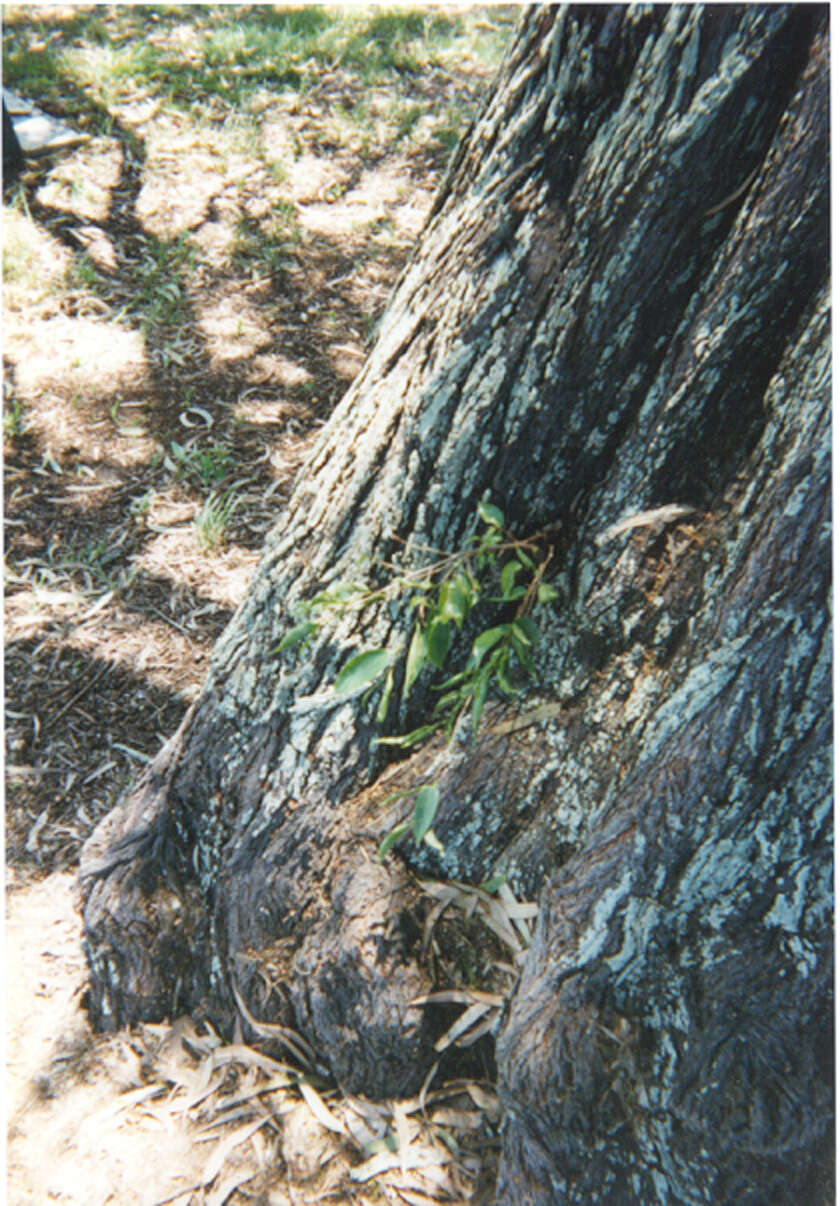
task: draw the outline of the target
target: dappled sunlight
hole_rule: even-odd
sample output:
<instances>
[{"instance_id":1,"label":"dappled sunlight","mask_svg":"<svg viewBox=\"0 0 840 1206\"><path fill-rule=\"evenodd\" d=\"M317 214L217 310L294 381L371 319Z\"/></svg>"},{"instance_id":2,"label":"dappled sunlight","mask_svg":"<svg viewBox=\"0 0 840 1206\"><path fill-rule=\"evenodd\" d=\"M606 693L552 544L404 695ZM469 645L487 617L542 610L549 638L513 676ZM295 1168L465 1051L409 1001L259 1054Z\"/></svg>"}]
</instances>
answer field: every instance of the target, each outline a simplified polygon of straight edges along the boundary
<instances>
[{"instance_id":1,"label":"dappled sunlight","mask_svg":"<svg viewBox=\"0 0 840 1206\"><path fill-rule=\"evenodd\" d=\"M71 262L71 252L27 214L5 206L3 214L3 244L2 251L3 273L3 308L6 315L31 306L50 294L52 288L62 283ZM4 323L4 348L9 338L9 326Z\"/></svg>"},{"instance_id":2,"label":"dappled sunlight","mask_svg":"<svg viewBox=\"0 0 840 1206\"><path fill-rule=\"evenodd\" d=\"M348 240L366 241L372 223L385 216L384 210L379 206L369 203L365 198L352 201L343 200L332 203L316 203L302 207L299 216L300 226L311 234L332 238L340 238Z\"/></svg>"},{"instance_id":3,"label":"dappled sunlight","mask_svg":"<svg viewBox=\"0 0 840 1206\"><path fill-rule=\"evenodd\" d=\"M84 145L31 167L26 188L4 211L4 349L8 368L6 403L7 634L10 640L57 640L63 648L116 657L120 664L186 694L196 691L213 640L246 589L263 543L318 432L362 366L387 294L425 217L449 148L453 107L463 121L489 68L472 57L478 26L471 17L355 10L193 9L186 13L102 6L25 9L4 9L4 62L11 84L90 137ZM52 687L37 661L12 683L49 698ZM457 30L460 58L443 73L437 65Z\"/></svg>"},{"instance_id":4,"label":"dappled sunlight","mask_svg":"<svg viewBox=\"0 0 840 1206\"><path fill-rule=\"evenodd\" d=\"M248 367L248 379L260 383L270 383L290 387L306 385L314 379L312 373L304 364L294 361L279 353L263 353L256 356Z\"/></svg>"},{"instance_id":5,"label":"dappled sunlight","mask_svg":"<svg viewBox=\"0 0 840 1206\"><path fill-rule=\"evenodd\" d=\"M147 364L144 340L139 332L112 322L106 325L102 320L58 314L41 324L41 329L7 329L4 342L5 354L15 366L17 390L34 398L39 392L57 386L85 397L101 397L138 387L146 374Z\"/></svg>"},{"instance_id":6,"label":"dappled sunlight","mask_svg":"<svg viewBox=\"0 0 840 1206\"><path fill-rule=\"evenodd\" d=\"M179 59L188 62L196 62L200 61L204 33L194 22L183 22L168 28L164 26L156 29L152 28L149 32L149 42L160 49L176 51Z\"/></svg>"},{"instance_id":7,"label":"dappled sunlight","mask_svg":"<svg viewBox=\"0 0 840 1206\"><path fill-rule=\"evenodd\" d=\"M45 183L35 194L38 202L55 210L72 214L89 222L106 222L110 213L112 189L119 183L123 166L123 151L120 142L114 138L97 138L69 153L67 158L56 164Z\"/></svg>"},{"instance_id":8,"label":"dappled sunlight","mask_svg":"<svg viewBox=\"0 0 840 1206\"><path fill-rule=\"evenodd\" d=\"M418 194L394 207L393 216L396 232L411 244L419 236L430 212L432 196L425 194Z\"/></svg>"},{"instance_id":9,"label":"dappled sunlight","mask_svg":"<svg viewBox=\"0 0 840 1206\"><path fill-rule=\"evenodd\" d=\"M434 190L416 185L408 179L402 164L393 161L362 171L356 183L349 187L350 174L329 158L311 155L294 163L290 176L290 188L299 206L298 221L302 229L319 236L345 239L367 237L375 223L387 223L391 230L414 238L419 231L431 205Z\"/></svg>"},{"instance_id":10,"label":"dappled sunlight","mask_svg":"<svg viewBox=\"0 0 840 1206\"><path fill-rule=\"evenodd\" d=\"M118 268L117 250L114 241L100 226L93 224L78 227L77 234L80 244L84 249L91 263L95 268L108 273L115 273Z\"/></svg>"},{"instance_id":11,"label":"dappled sunlight","mask_svg":"<svg viewBox=\"0 0 840 1206\"><path fill-rule=\"evenodd\" d=\"M350 172L346 166L336 161L335 157L307 153L296 158L289 172L289 191L297 204L306 204L327 200L330 190L334 190L337 197L350 178ZM274 122L275 127L279 127L280 123Z\"/></svg>"},{"instance_id":12,"label":"dappled sunlight","mask_svg":"<svg viewBox=\"0 0 840 1206\"><path fill-rule=\"evenodd\" d=\"M295 423L300 407L289 400L281 397L252 396L249 390L232 408L235 417L259 427L273 427L282 429Z\"/></svg>"},{"instance_id":13,"label":"dappled sunlight","mask_svg":"<svg viewBox=\"0 0 840 1206\"><path fill-rule=\"evenodd\" d=\"M29 586L27 590L7 591L4 603L5 635L7 643L16 640L26 639L37 634L53 623L64 623L72 620L84 612L89 601L83 589L74 589L71 585L59 586L38 583L37 578L31 586L25 576L13 575L11 585ZM7 589L9 584L9 576L7 576Z\"/></svg>"},{"instance_id":14,"label":"dappled sunlight","mask_svg":"<svg viewBox=\"0 0 840 1206\"><path fill-rule=\"evenodd\" d=\"M169 239L186 231L192 231L218 216L227 207L229 212L238 213L240 199L238 193L243 183L270 191L271 179L262 172L254 179L254 135L243 124L226 122L223 126L198 126L183 115L168 111L153 113L147 123L135 127L145 142L145 159L142 175L142 185L135 204L136 217L144 229L162 239Z\"/></svg>"},{"instance_id":15,"label":"dappled sunlight","mask_svg":"<svg viewBox=\"0 0 840 1206\"><path fill-rule=\"evenodd\" d=\"M187 1169L198 1180L207 1153L184 1123L155 1116L141 1060L130 1039L122 1036L93 1036L80 1001L87 972L81 944L81 921L74 906L75 874L67 870L50 876L45 893L11 871L7 887L6 1000L8 1066L6 1083L9 1138L15 1149L8 1180L9 1200L23 1206L55 1201L81 1206L117 1200L127 1205L164 1199ZM146 1102L141 1111L130 1112L132 1104Z\"/></svg>"},{"instance_id":16,"label":"dappled sunlight","mask_svg":"<svg viewBox=\"0 0 840 1206\"><path fill-rule=\"evenodd\" d=\"M260 349L270 346L273 341L273 335L264 315L257 306L249 303L238 290L231 290L218 296L195 298L196 327L202 335L213 367L221 367L228 362L250 357Z\"/></svg>"},{"instance_id":17,"label":"dappled sunlight","mask_svg":"<svg viewBox=\"0 0 840 1206\"><path fill-rule=\"evenodd\" d=\"M231 544L213 551L213 574L207 574L207 553L199 546L194 525L191 521L180 530L157 533L148 541L143 550L132 559L134 566L156 577L185 585L199 592L209 601L223 607L235 607L241 602L259 558L259 552Z\"/></svg>"},{"instance_id":18,"label":"dappled sunlight","mask_svg":"<svg viewBox=\"0 0 840 1206\"><path fill-rule=\"evenodd\" d=\"M192 228L202 222L207 213L211 198L218 193L223 182L220 178L209 173L185 176L176 182L148 171L144 173L145 182L137 200L136 209L137 218L144 229L162 239L169 239Z\"/></svg>"},{"instance_id":19,"label":"dappled sunlight","mask_svg":"<svg viewBox=\"0 0 840 1206\"><path fill-rule=\"evenodd\" d=\"M282 106L294 106L297 102L296 94L278 96L267 91L255 96L251 103L251 112L255 115L261 115L258 129L262 152L267 166L280 183L291 181L292 174L288 167L294 161L299 162L308 156L299 153L300 144L296 141L295 134L287 113ZM303 173L297 173L299 180Z\"/></svg>"},{"instance_id":20,"label":"dappled sunlight","mask_svg":"<svg viewBox=\"0 0 840 1206\"><path fill-rule=\"evenodd\" d=\"M391 248L391 254L378 259L371 258L362 264L357 272L346 282L347 299L360 306L366 303L369 307L372 301L377 306L384 306L391 289L393 270L391 266L396 253Z\"/></svg>"},{"instance_id":21,"label":"dappled sunlight","mask_svg":"<svg viewBox=\"0 0 840 1206\"><path fill-rule=\"evenodd\" d=\"M127 607L113 607L99 620L75 624L68 637L67 646L101 659L103 646L109 649L109 660L139 676L157 688L175 693L183 700L190 701L197 697L208 660L207 651L197 646L188 629L180 631L164 618L155 615L139 617L137 611Z\"/></svg>"},{"instance_id":22,"label":"dappled sunlight","mask_svg":"<svg viewBox=\"0 0 840 1206\"><path fill-rule=\"evenodd\" d=\"M84 591L36 585L30 591L13 593L6 601L6 639L8 643L29 640L47 632L56 624L66 625L65 647L75 649L142 676L150 685L174 692L188 701L197 695L207 659L207 651L196 646L187 630L180 632L173 622L155 615L141 616L133 608L116 605L111 591L103 590L94 602Z\"/></svg>"},{"instance_id":23,"label":"dappled sunlight","mask_svg":"<svg viewBox=\"0 0 840 1206\"><path fill-rule=\"evenodd\" d=\"M227 267L237 242L234 218L206 221L192 234L193 242L202 254L202 260L215 272L220 273Z\"/></svg>"},{"instance_id":24,"label":"dappled sunlight","mask_svg":"<svg viewBox=\"0 0 840 1206\"><path fill-rule=\"evenodd\" d=\"M330 358L335 374L340 378L350 383L355 379L365 360L365 352L359 345L344 343L332 343L327 346L327 352Z\"/></svg>"},{"instance_id":25,"label":"dappled sunlight","mask_svg":"<svg viewBox=\"0 0 840 1206\"><path fill-rule=\"evenodd\" d=\"M209 215L210 202L220 194L230 180L223 154L217 143L208 143L207 137L179 115L155 114L153 120L138 129L145 139L145 161L143 167L141 188L135 202L135 214L140 225L147 231L162 239L168 239L199 226Z\"/></svg>"}]
</instances>

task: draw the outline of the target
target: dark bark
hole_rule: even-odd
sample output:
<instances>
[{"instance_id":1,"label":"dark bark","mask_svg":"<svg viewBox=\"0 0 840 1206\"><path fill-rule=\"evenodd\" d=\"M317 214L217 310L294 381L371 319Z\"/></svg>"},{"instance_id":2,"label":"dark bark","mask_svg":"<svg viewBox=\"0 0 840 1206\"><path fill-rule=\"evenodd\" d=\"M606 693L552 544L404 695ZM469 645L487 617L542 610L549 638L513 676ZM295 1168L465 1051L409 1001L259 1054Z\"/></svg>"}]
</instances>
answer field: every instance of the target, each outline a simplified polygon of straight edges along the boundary
<instances>
[{"instance_id":1,"label":"dark bark","mask_svg":"<svg viewBox=\"0 0 840 1206\"><path fill-rule=\"evenodd\" d=\"M11 118L4 101L2 105L2 132L3 154L2 182L4 190L11 187L18 179L24 167L24 157Z\"/></svg>"},{"instance_id":2,"label":"dark bark","mask_svg":"<svg viewBox=\"0 0 840 1206\"><path fill-rule=\"evenodd\" d=\"M248 594L218 646L203 693L142 781L90 840L82 866L92 1016L106 1027L185 1008L231 1026L239 996L252 1017L298 1030L349 1088L387 1095L417 1088L433 1059L430 1019L410 1001L431 984L416 942L422 906L408 870L475 881L500 868L522 894L542 891L538 932L497 1042L506 1118L499 1202L782 1202L814 1197L831 1161L831 734L828 515L830 461L827 266L827 10L817 7L529 9L485 107L458 151L417 251L391 300L376 349L330 423L272 537ZM494 703L475 742L460 733L387 770L371 712L330 692L338 668L360 644L395 647L410 629L408 608L392 603L340 618L301 655L274 652L303 600L400 555L404 541L459 548L483 496L502 505L512 530L545 532L562 601L540 612L539 683L515 706ZM407 844L380 866L374 850L400 809L377 803L422 772L440 783L442 856ZM433 698L421 683L406 705L392 705L389 730L414 728ZM672 503L683 510L619 532L615 522Z\"/></svg>"},{"instance_id":3,"label":"dark bark","mask_svg":"<svg viewBox=\"0 0 840 1206\"><path fill-rule=\"evenodd\" d=\"M508 1120L499 1200L510 1203L667 1201L714 1202L820 1201L813 1188L819 1162L830 1162L832 1091L831 635L828 616L829 336L826 302L821 303L768 391L766 431L721 529L694 554L705 559L702 594L692 615L690 636L664 671L671 688L644 718L636 759L625 761L618 743L615 773L597 800L598 819L577 852L543 892L539 929L497 1048ZM654 665L634 680L630 697L663 672ZM588 751L579 745L572 762L585 765Z\"/></svg>"}]
</instances>

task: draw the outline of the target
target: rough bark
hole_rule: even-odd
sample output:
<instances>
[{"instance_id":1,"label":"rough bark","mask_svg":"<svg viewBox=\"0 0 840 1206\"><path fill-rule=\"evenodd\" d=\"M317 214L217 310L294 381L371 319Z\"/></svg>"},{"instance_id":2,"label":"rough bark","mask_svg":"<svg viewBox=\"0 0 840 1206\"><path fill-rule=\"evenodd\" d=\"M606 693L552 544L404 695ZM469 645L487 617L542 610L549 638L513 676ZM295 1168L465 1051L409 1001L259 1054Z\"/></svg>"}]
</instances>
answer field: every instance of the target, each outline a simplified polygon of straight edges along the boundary
<instances>
[{"instance_id":1,"label":"rough bark","mask_svg":"<svg viewBox=\"0 0 840 1206\"><path fill-rule=\"evenodd\" d=\"M188 1008L230 1026L240 999L257 1019L297 1028L347 1087L385 1095L416 1088L432 1061L431 1020L409 1002L431 983L417 945L420 902L409 870L475 881L500 868L525 895L542 890L539 930L497 1044L506 1114L499 1202L793 1202L825 1173L831 1129L830 629L828 623L829 352L827 274L827 10L818 7L529 9L484 108L459 149L416 252L393 296L371 357L326 429L272 537L247 596L218 645L203 693L143 779L91 839L81 867L93 1018L107 1026ZM337 619L302 655L274 652L303 602L330 585L379 573L408 541L455 549L468 537L480 497L500 503L512 530L545 532L562 601L540 613L539 683L516 705L491 706L477 741L438 742L387 774L371 711L330 691L339 667L360 644L395 647L409 631L409 609L394 603ZM442 856L407 845L381 865L373 853L395 814L377 804L421 767L440 783ZM421 682L406 705L393 704L389 730L417 725L430 699ZM676 502L692 514L611 533L615 521Z\"/></svg>"}]
</instances>

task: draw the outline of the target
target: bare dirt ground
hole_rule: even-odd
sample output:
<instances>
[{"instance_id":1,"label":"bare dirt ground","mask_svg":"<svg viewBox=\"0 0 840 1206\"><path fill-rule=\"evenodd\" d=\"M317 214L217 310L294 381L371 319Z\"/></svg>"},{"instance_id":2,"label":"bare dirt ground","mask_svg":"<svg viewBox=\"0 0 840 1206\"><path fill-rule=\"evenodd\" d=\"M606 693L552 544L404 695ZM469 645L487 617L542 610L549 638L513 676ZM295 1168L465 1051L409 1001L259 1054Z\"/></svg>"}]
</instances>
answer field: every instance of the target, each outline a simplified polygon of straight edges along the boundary
<instances>
[{"instance_id":1,"label":"bare dirt ground","mask_svg":"<svg viewBox=\"0 0 840 1206\"><path fill-rule=\"evenodd\" d=\"M301 1081L298 1071L180 1019L111 1036L92 1035L84 1008L85 969L73 873L83 841L173 729L201 685L211 648L240 599L312 440L362 365L390 290L425 220L451 146L439 117L470 113L493 68L461 49L443 64L371 83L336 63L307 88L249 93L247 119L210 96L199 121L146 86L123 87L106 106L91 85L65 78L36 102L91 135L81 147L33 165L4 208L5 645L8 1199L10 1203L187 1204L477 1201L491 1182L497 1107L491 1087L474 1082L430 1087L421 1100L373 1104L343 1098L334 1086ZM37 27L25 10L6 6L4 36L19 54L41 55L56 35L84 58L100 51L74 37L77 8L41 9ZM150 16L146 40L194 56L195 24ZM487 903L451 898L441 908L485 909L502 947L521 941Z\"/></svg>"}]
</instances>

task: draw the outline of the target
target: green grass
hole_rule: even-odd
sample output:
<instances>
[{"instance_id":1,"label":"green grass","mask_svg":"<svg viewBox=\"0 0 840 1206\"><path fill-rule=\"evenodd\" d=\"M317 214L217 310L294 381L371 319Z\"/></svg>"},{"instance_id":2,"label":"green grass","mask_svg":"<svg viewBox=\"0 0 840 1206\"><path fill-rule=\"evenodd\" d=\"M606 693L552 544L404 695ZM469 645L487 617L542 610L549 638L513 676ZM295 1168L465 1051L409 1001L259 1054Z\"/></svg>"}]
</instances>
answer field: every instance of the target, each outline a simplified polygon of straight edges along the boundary
<instances>
[{"instance_id":1,"label":"green grass","mask_svg":"<svg viewBox=\"0 0 840 1206\"><path fill-rule=\"evenodd\" d=\"M132 294L124 303L121 312L133 318L144 335L153 331L162 336L191 319L191 305L188 288L190 276L198 264L198 251L187 233L182 233L170 240L163 240L150 233L145 235L132 265ZM87 251L81 250L72 255L65 276L65 285L72 290L108 298L108 277L98 269ZM158 354L166 356L166 348L162 344Z\"/></svg>"},{"instance_id":2,"label":"green grass","mask_svg":"<svg viewBox=\"0 0 840 1206\"><path fill-rule=\"evenodd\" d=\"M182 233L168 242L149 234L137 270L137 293L129 309L139 311L142 324L146 328L173 325L185 318L188 311L186 286L187 276L196 263L196 251L188 235Z\"/></svg>"},{"instance_id":3,"label":"green grass","mask_svg":"<svg viewBox=\"0 0 840 1206\"><path fill-rule=\"evenodd\" d=\"M116 564L126 556L121 542L115 545L108 536L97 537L79 536L70 537L63 541L51 541L42 560L35 567L43 586L54 586L72 582L76 574L80 574L88 589L104 586L112 587L123 584L126 572L116 569Z\"/></svg>"},{"instance_id":4,"label":"green grass","mask_svg":"<svg viewBox=\"0 0 840 1206\"><path fill-rule=\"evenodd\" d=\"M301 90L320 81L325 70L341 65L358 73L364 83L380 82L442 64L457 41L482 61L495 61L510 32L513 17L507 7L493 10L494 21L478 21L467 9L452 16L430 10L312 6L288 8L258 5L232 6L99 6L46 20L30 9L22 16L9 5L4 20L4 73L6 84L21 87L59 109L67 107L66 84L76 85L75 106L111 106L142 89L188 111L215 96L234 106L246 105L260 88ZM32 30L43 36L33 42Z\"/></svg>"},{"instance_id":5,"label":"green grass","mask_svg":"<svg viewBox=\"0 0 840 1206\"><path fill-rule=\"evenodd\" d=\"M274 277L290 263L289 253L290 247L300 242L301 234L294 206L281 202L275 205L270 219L259 221L243 213L237 218L235 229L235 239L231 254L231 262L238 268L248 273L253 267Z\"/></svg>"},{"instance_id":6,"label":"green grass","mask_svg":"<svg viewBox=\"0 0 840 1206\"><path fill-rule=\"evenodd\" d=\"M204 503L194 521L196 539L200 549L208 551L218 548L225 542L230 521L240 502L233 491L211 493Z\"/></svg>"},{"instance_id":7,"label":"green grass","mask_svg":"<svg viewBox=\"0 0 840 1206\"><path fill-rule=\"evenodd\" d=\"M452 152L459 142L463 127L463 115L453 108L449 107L444 118L434 126L432 134L444 153L448 154Z\"/></svg>"},{"instance_id":8,"label":"green grass","mask_svg":"<svg viewBox=\"0 0 840 1206\"><path fill-rule=\"evenodd\" d=\"M3 436L6 441L11 441L18 437L25 431L26 423L23 404L20 399L15 398L5 404L3 416Z\"/></svg>"},{"instance_id":9,"label":"green grass","mask_svg":"<svg viewBox=\"0 0 840 1206\"><path fill-rule=\"evenodd\" d=\"M417 147L442 162L455 146L470 115L461 105L430 100L429 86L466 60L496 63L516 19L510 8L466 9L449 14L423 9L248 5L69 6L47 10L9 5L4 7L3 62L6 82L87 133L113 135L140 169L147 156L153 174L157 147L152 135L132 133L131 108L163 113L165 126L192 135L193 147L221 175L242 172L243 159L251 163L256 186L272 194L269 211L257 219L242 211L225 252L229 266L253 276L279 279L305 239L289 192L297 158L304 153L351 156L362 166L374 166L396 146L405 154ZM130 280L131 292L118 297L119 311L146 334L154 332L155 356L167 370L171 337L179 326L192 323L192 296L207 269L207 259L186 233L169 239L146 231L129 249L117 275ZM22 188L4 234L3 279L33 295L87 292L112 304L114 292L108 269L82 249L49 247L30 221ZM324 103L324 115L303 135L297 127L274 144L271 109L279 95L320 85L326 77L337 92ZM88 175L71 171L65 188L60 166L52 171L52 182L61 185L64 208L84 203ZM338 200L347 185L336 183L327 200ZM381 241L390 231L385 222L376 225Z\"/></svg>"},{"instance_id":10,"label":"green grass","mask_svg":"<svg viewBox=\"0 0 840 1206\"><path fill-rule=\"evenodd\" d=\"M67 272L68 284L76 288L96 288L100 281L100 275L87 252L81 252L74 256Z\"/></svg>"},{"instance_id":11,"label":"green grass","mask_svg":"<svg viewBox=\"0 0 840 1206\"><path fill-rule=\"evenodd\" d=\"M170 446L172 458L178 469L178 477L183 474L197 478L205 486L209 486L225 478L233 466L233 457L231 451L222 444L216 443L202 447L187 448L175 441L171 441Z\"/></svg>"}]
</instances>

